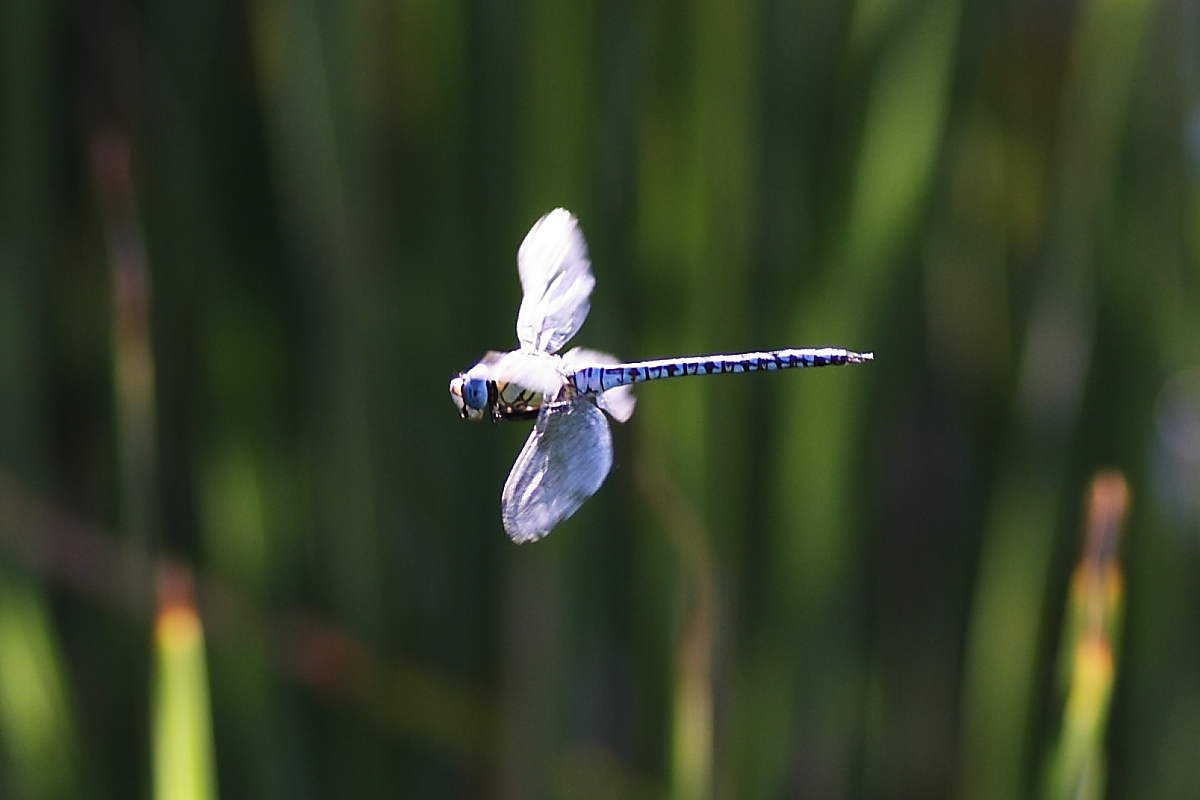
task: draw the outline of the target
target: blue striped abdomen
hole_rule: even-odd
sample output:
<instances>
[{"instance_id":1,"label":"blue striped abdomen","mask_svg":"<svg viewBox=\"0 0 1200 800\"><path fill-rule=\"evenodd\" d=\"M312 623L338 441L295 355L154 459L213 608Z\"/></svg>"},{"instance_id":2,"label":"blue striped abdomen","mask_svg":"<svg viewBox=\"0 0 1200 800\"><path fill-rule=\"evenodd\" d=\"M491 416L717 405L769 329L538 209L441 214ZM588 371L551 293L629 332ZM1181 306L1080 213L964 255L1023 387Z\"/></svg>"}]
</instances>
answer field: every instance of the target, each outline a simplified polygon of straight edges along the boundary
<instances>
[{"instance_id":1,"label":"blue striped abdomen","mask_svg":"<svg viewBox=\"0 0 1200 800\"><path fill-rule=\"evenodd\" d=\"M873 353L859 353L838 348L786 349L773 351L674 358L613 365L583 366L572 372L569 379L578 393L597 394L615 387L651 380L699 375L738 373L812 367L836 366L873 360Z\"/></svg>"}]
</instances>

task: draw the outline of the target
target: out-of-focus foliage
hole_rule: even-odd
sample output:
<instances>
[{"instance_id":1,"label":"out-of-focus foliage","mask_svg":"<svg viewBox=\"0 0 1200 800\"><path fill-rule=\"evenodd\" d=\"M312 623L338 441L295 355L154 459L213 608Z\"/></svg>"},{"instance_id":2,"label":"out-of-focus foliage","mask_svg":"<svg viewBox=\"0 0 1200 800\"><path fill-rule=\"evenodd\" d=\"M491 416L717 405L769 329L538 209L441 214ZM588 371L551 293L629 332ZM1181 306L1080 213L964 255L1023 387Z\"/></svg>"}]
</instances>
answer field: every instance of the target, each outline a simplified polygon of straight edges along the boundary
<instances>
[{"instance_id":1,"label":"out-of-focus foliage","mask_svg":"<svg viewBox=\"0 0 1200 800\"><path fill-rule=\"evenodd\" d=\"M1200 343L1200 14L1195 3L1151 0L670 3L444 0L66 4L8 0L0 15L0 795L303 797L1183 797L1200 795L1195 748L1200 714ZM875 363L851 369L668 382L640 388L637 414L615 430L615 470L600 492L544 542L516 548L500 529L498 495L526 428L461 423L445 391L448 379L490 349L510 349L519 294L514 252L530 223L555 205L573 209L587 234L598 285L579 343L631 358L829 344L876 352ZM1092 481L1120 488L1125 522L1113 552L1082 545ZM195 587L156 610L156 581L183 574Z\"/></svg>"}]
</instances>

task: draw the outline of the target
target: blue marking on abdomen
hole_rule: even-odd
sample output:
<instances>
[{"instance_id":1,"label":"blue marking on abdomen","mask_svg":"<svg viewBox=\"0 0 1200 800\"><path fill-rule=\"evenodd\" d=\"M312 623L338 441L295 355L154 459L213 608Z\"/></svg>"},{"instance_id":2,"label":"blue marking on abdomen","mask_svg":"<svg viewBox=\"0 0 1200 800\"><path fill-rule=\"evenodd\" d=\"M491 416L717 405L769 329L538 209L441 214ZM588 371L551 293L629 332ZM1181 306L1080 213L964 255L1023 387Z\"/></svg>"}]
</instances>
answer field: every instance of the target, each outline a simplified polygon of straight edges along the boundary
<instances>
[{"instance_id":1,"label":"blue marking on abdomen","mask_svg":"<svg viewBox=\"0 0 1200 800\"><path fill-rule=\"evenodd\" d=\"M740 374L746 372L841 365L873 360L873 353L860 353L839 348L807 348L662 359L609 366L590 366L578 368L570 377L577 391L582 393L597 394L619 386L672 377L726 373Z\"/></svg>"}]
</instances>

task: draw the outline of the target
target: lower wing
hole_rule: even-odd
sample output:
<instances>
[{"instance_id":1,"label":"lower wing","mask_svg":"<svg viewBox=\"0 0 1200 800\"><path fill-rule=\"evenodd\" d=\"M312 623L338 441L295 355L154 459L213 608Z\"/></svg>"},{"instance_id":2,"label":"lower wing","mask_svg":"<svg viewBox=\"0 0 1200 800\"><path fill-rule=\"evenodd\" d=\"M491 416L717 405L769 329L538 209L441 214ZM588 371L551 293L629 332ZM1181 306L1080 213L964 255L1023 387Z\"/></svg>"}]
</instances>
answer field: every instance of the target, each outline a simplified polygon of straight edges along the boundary
<instances>
[{"instance_id":1,"label":"lower wing","mask_svg":"<svg viewBox=\"0 0 1200 800\"><path fill-rule=\"evenodd\" d=\"M506 533L517 543L534 541L546 535L560 522L573 514L604 482L612 463L612 447L609 427L604 415L590 398L580 397L572 400L544 405L533 430L517 458L505 484L502 495L502 518Z\"/></svg>"}]
</instances>

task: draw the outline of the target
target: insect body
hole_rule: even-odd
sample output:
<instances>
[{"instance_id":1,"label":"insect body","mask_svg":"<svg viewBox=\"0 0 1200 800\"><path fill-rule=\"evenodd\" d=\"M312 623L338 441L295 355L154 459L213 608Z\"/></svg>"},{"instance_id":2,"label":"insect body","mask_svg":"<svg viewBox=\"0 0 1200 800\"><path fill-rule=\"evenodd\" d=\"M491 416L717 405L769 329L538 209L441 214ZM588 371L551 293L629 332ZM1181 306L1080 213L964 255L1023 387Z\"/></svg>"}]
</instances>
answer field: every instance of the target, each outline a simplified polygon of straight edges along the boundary
<instances>
[{"instance_id":1,"label":"insect body","mask_svg":"<svg viewBox=\"0 0 1200 800\"><path fill-rule=\"evenodd\" d=\"M612 466L611 434L603 412L624 423L632 415L635 403L630 387L636 383L678 377L845 365L873 360L873 355L836 348L785 349L746 353L683 357L623 363L609 354L578 348L557 355L586 320L594 281L584 239L573 214L558 208L535 222L518 251L518 266L524 294L516 325L520 348L507 353L490 352L479 362L450 381L450 394L463 419L537 420L510 473L502 494L502 521L510 537L518 543L537 540L574 512L600 487Z\"/></svg>"}]
</instances>

